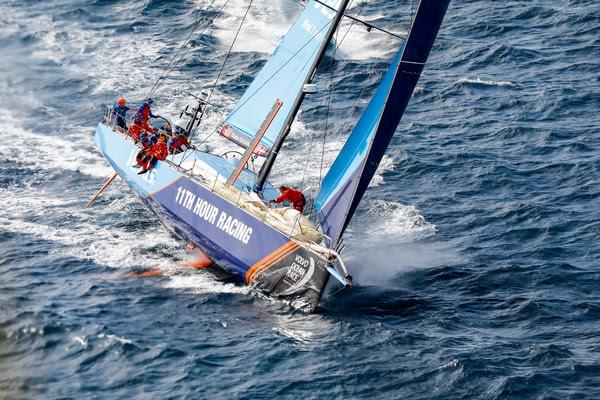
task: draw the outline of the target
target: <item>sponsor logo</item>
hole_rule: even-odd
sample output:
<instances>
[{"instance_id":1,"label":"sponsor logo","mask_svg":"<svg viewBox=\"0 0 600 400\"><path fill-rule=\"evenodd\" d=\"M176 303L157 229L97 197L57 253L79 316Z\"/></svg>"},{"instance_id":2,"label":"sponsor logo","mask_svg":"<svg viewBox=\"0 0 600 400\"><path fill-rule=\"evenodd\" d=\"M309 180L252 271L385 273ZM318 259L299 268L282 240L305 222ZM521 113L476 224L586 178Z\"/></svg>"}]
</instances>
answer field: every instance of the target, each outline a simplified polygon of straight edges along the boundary
<instances>
[{"instance_id":1,"label":"sponsor logo","mask_svg":"<svg viewBox=\"0 0 600 400\"><path fill-rule=\"evenodd\" d=\"M309 256L308 258L304 257L297 252L292 263L287 269L285 276L282 281L291 286L283 292L284 295L292 293L305 285L312 278L315 271L315 263L314 258Z\"/></svg>"},{"instance_id":2,"label":"sponsor logo","mask_svg":"<svg viewBox=\"0 0 600 400\"><path fill-rule=\"evenodd\" d=\"M180 186L177 190L175 197L175 203L190 212L199 217L209 224L213 225L235 239L245 244L249 244L253 231L253 229L242 222L201 197L186 189Z\"/></svg>"}]
</instances>

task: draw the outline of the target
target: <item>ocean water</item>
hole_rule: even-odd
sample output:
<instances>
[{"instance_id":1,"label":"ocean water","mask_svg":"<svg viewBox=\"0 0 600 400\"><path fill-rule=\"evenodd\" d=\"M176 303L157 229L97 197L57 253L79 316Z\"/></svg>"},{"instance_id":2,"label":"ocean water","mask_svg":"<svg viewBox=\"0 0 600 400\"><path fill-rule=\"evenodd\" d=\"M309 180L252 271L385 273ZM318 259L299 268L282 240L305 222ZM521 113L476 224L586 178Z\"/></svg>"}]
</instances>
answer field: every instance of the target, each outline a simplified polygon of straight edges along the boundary
<instances>
[{"instance_id":1,"label":"ocean water","mask_svg":"<svg viewBox=\"0 0 600 400\"><path fill-rule=\"evenodd\" d=\"M106 107L122 95L134 103L144 98L196 21L204 21L184 59L155 94L158 113L174 116L192 94L211 87L249 0L185 1L0 0L0 389L0 399L163 398L600 399L600 40L600 2L590 0L452 1L429 61L382 166L348 232L345 259L356 281L353 289L327 293L318 314L305 315L251 290L180 265L191 257L118 179L91 210L81 209L112 172L97 150L91 136ZM318 75L319 86L333 90L327 131L325 127L327 91L308 99L277 166L273 181L292 183L313 191L326 166L359 116L397 46L397 40L346 22ZM214 100L222 107L209 112L197 139L216 152L228 145L210 134L235 103L300 10L300 2L255 0L218 85ZM350 11L395 32L407 32L412 1L371 0L353 3ZM131 275L155 267L164 271L163 276L143 279Z\"/></svg>"}]
</instances>

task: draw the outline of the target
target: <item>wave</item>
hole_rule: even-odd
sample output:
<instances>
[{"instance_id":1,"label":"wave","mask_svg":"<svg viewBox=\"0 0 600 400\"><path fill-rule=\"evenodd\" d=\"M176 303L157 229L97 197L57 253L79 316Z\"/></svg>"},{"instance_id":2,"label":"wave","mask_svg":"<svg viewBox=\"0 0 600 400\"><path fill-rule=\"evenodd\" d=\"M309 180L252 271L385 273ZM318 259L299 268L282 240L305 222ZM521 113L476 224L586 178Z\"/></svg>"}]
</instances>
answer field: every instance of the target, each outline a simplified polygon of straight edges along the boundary
<instances>
[{"instance_id":1,"label":"wave","mask_svg":"<svg viewBox=\"0 0 600 400\"><path fill-rule=\"evenodd\" d=\"M499 87L506 86L511 87L517 85L513 82L509 81L501 81L487 80L479 78L462 78L456 83L459 85L487 86L501 86Z\"/></svg>"},{"instance_id":2,"label":"wave","mask_svg":"<svg viewBox=\"0 0 600 400\"><path fill-rule=\"evenodd\" d=\"M93 144L89 138L84 143L80 140L75 141L63 139L49 134L35 133L22 128L24 121L7 112L6 110L0 109L0 132L11 133L11 140L4 142L0 149L0 156L27 166L32 170L63 171L72 171L98 178L104 178L112 175L112 170L98 153L85 150L86 146L91 148Z\"/></svg>"}]
</instances>

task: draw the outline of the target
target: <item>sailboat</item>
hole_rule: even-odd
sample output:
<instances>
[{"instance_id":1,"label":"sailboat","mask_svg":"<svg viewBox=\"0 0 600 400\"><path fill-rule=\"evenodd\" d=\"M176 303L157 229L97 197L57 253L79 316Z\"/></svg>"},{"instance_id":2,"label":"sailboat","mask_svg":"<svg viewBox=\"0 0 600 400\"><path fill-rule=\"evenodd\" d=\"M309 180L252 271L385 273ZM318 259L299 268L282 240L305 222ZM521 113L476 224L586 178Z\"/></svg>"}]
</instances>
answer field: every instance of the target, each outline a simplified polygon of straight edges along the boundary
<instances>
[{"instance_id":1,"label":"sailboat","mask_svg":"<svg viewBox=\"0 0 600 400\"><path fill-rule=\"evenodd\" d=\"M127 133L115 128L115 122L109 113L97 127L95 137L100 150L116 172L155 214L171 233L204 253L219 270L269 296L289 302L295 307L308 312L315 311L331 276L343 286L351 286L351 279L340 255L343 236L396 130L425 64L449 4L449 0L421 0L413 16L411 27L375 93L325 176L313 198L316 218L311 219L290 207L272 208L266 203L280 194L268 181L275 161L306 95L314 92L314 75L340 23L345 16L349 0L309 0L274 52L226 118L220 131L221 135L245 150L240 158L232 160L210 152L193 148L158 161L148 174L139 175L134 165L139 146ZM196 107L182 112L184 122L172 122L174 128L188 134L197 126L201 107L206 106L206 99L200 99ZM265 157L261 169L257 174L247 167L251 157Z\"/></svg>"}]
</instances>

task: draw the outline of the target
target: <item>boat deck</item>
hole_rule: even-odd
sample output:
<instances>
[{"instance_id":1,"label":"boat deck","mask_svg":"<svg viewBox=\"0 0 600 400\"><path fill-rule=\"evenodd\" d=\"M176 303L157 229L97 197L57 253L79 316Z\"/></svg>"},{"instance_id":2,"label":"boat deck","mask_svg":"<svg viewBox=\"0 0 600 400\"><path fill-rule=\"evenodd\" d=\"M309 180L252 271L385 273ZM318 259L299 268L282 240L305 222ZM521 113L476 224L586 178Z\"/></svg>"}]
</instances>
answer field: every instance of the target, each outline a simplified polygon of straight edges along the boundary
<instances>
[{"instance_id":1,"label":"boat deck","mask_svg":"<svg viewBox=\"0 0 600 400\"><path fill-rule=\"evenodd\" d=\"M238 164L239 160L235 159L226 159L218 155L194 149L190 149L178 154L170 155L162 162L200 184L208 188L226 200L286 235L310 247L316 247L320 251L327 251L319 245L323 240L323 236L317 227L306 217L291 207L270 207L265 203L278 197L280 192L270 184L266 183L261 197L253 191L254 184L256 180L256 174L249 169L244 168L233 186L226 185L226 181ZM128 133L114 129L109 119L106 126L115 133L122 136L126 140L135 143Z\"/></svg>"},{"instance_id":2,"label":"boat deck","mask_svg":"<svg viewBox=\"0 0 600 400\"><path fill-rule=\"evenodd\" d=\"M239 160L234 158L226 159L218 155L197 150L189 150L189 151L175 155L168 156L167 160L181 167L186 170L203 175L210 174L213 178L216 172L218 177L227 179L238 165ZM247 193L251 193L258 176L251 170L244 168L242 172L234 184L234 187ZM275 187L266 182L262 195L264 200L269 201L278 197L279 193ZM215 172L211 173L207 171L209 169Z\"/></svg>"}]
</instances>

